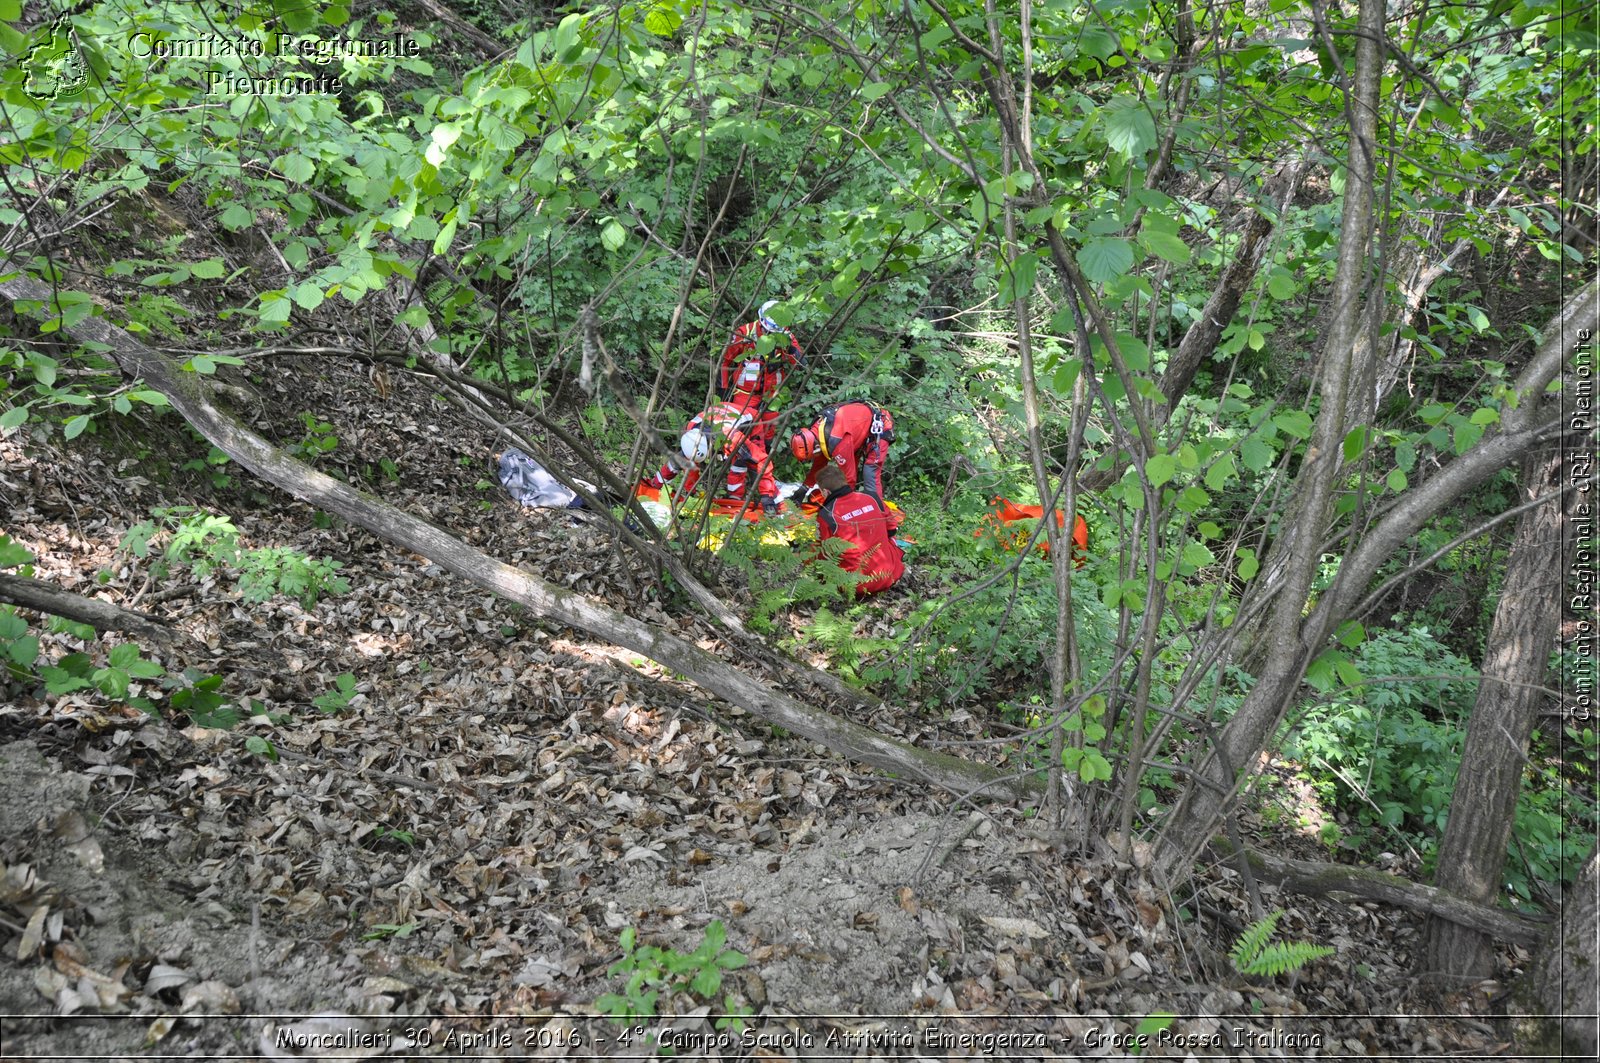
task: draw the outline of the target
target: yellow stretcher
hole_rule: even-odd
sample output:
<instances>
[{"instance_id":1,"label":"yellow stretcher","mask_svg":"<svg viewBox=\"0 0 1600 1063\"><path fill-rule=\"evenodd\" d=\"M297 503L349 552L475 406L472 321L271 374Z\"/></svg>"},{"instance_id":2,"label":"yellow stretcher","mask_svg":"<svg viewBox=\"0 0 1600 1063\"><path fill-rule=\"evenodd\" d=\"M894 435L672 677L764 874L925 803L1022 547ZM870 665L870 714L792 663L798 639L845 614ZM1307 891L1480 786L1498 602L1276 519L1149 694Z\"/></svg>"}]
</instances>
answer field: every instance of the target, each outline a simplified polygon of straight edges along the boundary
<instances>
[{"instance_id":1,"label":"yellow stretcher","mask_svg":"<svg viewBox=\"0 0 1600 1063\"><path fill-rule=\"evenodd\" d=\"M759 505L732 499L712 500L697 547L714 552L724 545L731 530L740 523L759 529L758 541L764 545L793 545L817 540L817 527L813 518L817 508L815 504L787 502L778 514L766 517ZM704 500L692 500L675 515L667 502L662 501L658 491L641 491L636 500L657 527L669 532L691 529L699 524ZM885 505L898 514L900 509L892 501Z\"/></svg>"}]
</instances>

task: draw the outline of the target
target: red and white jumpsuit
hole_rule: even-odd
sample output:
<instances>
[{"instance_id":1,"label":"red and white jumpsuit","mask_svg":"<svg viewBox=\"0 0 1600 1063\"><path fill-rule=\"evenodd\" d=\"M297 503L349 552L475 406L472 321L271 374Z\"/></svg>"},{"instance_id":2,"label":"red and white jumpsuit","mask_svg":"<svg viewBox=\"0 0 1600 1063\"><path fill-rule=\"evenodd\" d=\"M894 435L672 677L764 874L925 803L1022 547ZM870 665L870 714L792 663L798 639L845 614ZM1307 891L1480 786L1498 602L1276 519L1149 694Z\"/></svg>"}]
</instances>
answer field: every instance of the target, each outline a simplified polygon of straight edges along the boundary
<instances>
[{"instance_id":1,"label":"red and white jumpsuit","mask_svg":"<svg viewBox=\"0 0 1600 1063\"><path fill-rule=\"evenodd\" d=\"M725 402L732 402L747 410L756 420L757 426L753 433L759 436L763 444L770 446L778 413L770 408L788 373L802 362L804 353L791 334L766 328L759 320L737 326L730 342L723 352L717 378L718 393ZM771 334L777 337L777 344L766 357L757 354L760 337Z\"/></svg>"},{"instance_id":2,"label":"red and white jumpsuit","mask_svg":"<svg viewBox=\"0 0 1600 1063\"><path fill-rule=\"evenodd\" d=\"M711 454L725 456L729 461L725 493L727 497L742 499L753 479L759 501L775 500L778 490L766 447L755 432L755 422L743 406L723 401L690 419L684 432L699 430L712 438ZM674 455L657 472L641 481L641 488L657 491L686 468L690 471L684 483L684 494L694 491L700 477L700 468L688 458Z\"/></svg>"}]
</instances>

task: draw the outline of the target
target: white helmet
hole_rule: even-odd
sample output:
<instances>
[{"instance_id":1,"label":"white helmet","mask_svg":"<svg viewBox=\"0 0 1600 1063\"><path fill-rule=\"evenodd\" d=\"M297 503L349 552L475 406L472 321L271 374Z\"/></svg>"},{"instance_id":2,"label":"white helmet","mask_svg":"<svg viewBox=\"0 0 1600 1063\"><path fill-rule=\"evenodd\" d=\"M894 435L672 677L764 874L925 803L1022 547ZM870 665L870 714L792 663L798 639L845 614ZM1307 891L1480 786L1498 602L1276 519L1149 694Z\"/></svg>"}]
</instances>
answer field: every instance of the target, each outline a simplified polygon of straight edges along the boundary
<instances>
[{"instance_id":1,"label":"white helmet","mask_svg":"<svg viewBox=\"0 0 1600 1063\"><path fill-rule=\"evenodd\" d=\"M680 449L684 457L697 464L706 460L710 453L710 440L706 433L696 427L683 433L680 439Z\"/></svg>"},{"instance_id":2,"label":"white helmet","mask_svg":"<svg viewBox=\"0 0 1600 1063\"><path fill-rule=\"evenodd\" d=\"M763 303L758 312L758 316L761 326L770 331L781 331L780 326L769 316L769 312L775 307L779 305L779 300L773 299Z\"/></svg>"}]
</instances>

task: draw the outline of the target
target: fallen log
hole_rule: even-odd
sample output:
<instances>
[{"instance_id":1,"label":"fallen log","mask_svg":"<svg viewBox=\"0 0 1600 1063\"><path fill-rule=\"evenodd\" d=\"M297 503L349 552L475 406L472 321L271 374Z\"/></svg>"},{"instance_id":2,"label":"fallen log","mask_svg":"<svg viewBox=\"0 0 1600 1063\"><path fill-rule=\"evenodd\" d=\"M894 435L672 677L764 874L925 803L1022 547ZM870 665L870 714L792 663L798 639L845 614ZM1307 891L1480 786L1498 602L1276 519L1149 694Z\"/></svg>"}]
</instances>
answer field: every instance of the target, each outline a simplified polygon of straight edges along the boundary
<instances>
[{"instance_id":1,"label":"fallen log","mask_svg":"<svg viewBox=\"0 0 1600 1063\"><path fill-rule=\"evenodd\" d=\"M211 384L203 375L183 372L177 359L146 346L100 317L89 317L67 328L75 340L100 344L130 377L142 378L147 386L164 394L177 412L208 441L251 472L301 500L344 519L536 614L639 653L686 677L705 690L766 721L821 744L839 754L868 765L961 794L998 791L1009 797L1035 796L1043 791L1038 778L1024 777L891 739L857 723L805 704L757 680L705 650L642 621L484 554L445 530L317 470L271 444L211 401ZM21 275L0 282L0 292L14 300L33 300L50 307L54 298L49 287Z\"/></svg>"},{"instance_id":2,"label":"fallen log","mask_svg":"<svg viewBox=\"0 0 1600 1063\"><path fill-rule=\"evenodd\" d=\"M61 617L89 625L98 631L121 631L164 645L191 643L204 649L183 633L172 628L154 616L126 609L107 602L77 594L45 581L9 574L0 574L0 601L35 611Z\"/></svg>"},{"instance_id":3,"label":"fallen log","mask_svg":"<svg viewBox=\"0 0 1600 1063\"><path fill-rule=\"evenodd\" d=\"M1378 870L1347 865L1271 856L1246 848L1246 857L1255 876L1292 892L1308 896L1327 897L1340 894L1399 907L1426 915L1434 915L1477 930L1502 942L1535 945L1547 934L1548 918L1522 915L1470 901L1433 886L1416 883ZM1233 859L1237 851L1227 839L1217 838L1209 846L1218 859Z\"/></svg>"}]
</instances>

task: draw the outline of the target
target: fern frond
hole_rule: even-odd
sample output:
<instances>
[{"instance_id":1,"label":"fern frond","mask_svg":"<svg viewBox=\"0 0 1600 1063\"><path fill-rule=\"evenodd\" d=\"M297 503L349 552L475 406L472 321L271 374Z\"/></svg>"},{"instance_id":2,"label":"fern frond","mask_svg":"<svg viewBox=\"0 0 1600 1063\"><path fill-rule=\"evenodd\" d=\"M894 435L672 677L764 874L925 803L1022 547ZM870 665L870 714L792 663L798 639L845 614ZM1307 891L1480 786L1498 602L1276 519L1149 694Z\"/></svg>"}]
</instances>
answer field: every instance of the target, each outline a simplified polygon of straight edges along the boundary
<instances>
[{"instance_id":1,"label":"fern frond","mask_svg":"<svg viewBox=\"0 0 1600 1063\"><path fill-rule=\"evenodd\" d=\"M1244 930L1236 941L1230 953L1230 959L1236 969L1243 973L1249 973L1245 970L1255 961L1276 929L1277 924L1284 914L1284 909L1276 909Z\"/></svg>"},{"instance_id":2,"label":"fern frond","mask_svg":"<svg viewBox=\"0 0 1600 1063\"><path fill-rule=\"evenodd\" d=\"M1315 960L1334 954L1335 948L1304 942L1278 942L1267 944L1285 911L1277 909L1245 929L1236 941L1230 953L1230 960L1239 973L1250 976L1276 976L1296 970Z\"/></svg>"},{"instance_id":3,"label":"fern frond","mask_svg":"<svg viewBox=\"0 0 1600 1063\"><path fill-rule=\"evenodd\" d=\"M1333 954L1336 950L1332 947L1312 944L1308 942L1276 942L1264 948L1248 966L1240 968L1240 973L1251 975L1278 976L1298 969L1313 961Z\"/></svg>"}]
</instances>

